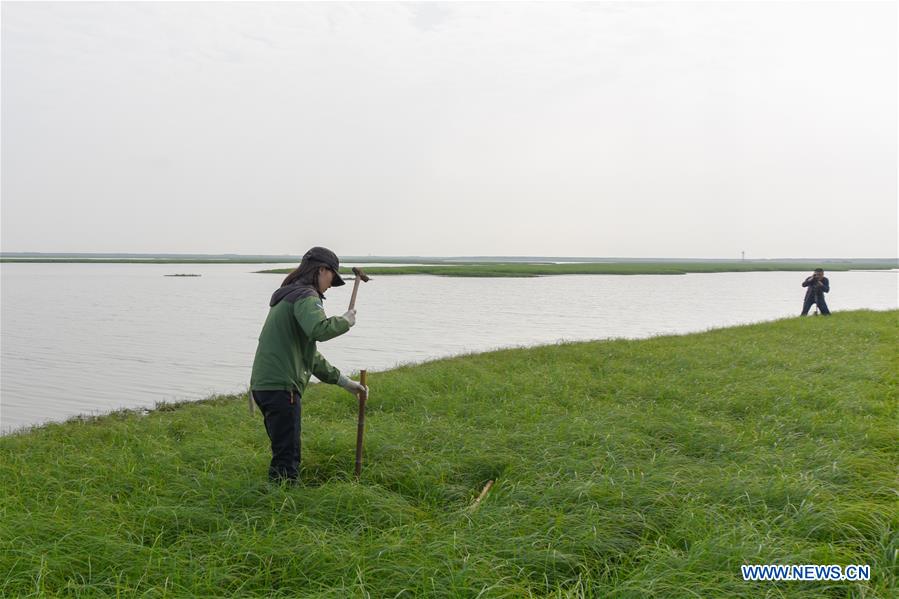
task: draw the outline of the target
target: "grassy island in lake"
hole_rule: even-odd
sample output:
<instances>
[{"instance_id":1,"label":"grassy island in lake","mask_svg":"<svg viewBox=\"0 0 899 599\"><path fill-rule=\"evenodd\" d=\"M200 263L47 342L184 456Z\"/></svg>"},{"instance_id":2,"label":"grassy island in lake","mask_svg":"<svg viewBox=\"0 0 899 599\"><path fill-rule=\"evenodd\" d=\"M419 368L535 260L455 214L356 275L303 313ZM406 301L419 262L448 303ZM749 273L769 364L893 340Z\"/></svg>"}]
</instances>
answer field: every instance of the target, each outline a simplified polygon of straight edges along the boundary
<instances>
[{"instance_id":1,"label":"grassy island in lake","mask_svg":"<svg viewBox=\"0 0 899 599\"><path fill-rule=\"evenodd\" d=\"M607 274L624 275L640 275L645 274L678 275L693 273L791 271L809 272L820 266L827 271L870 270L885 270L897 267L897 263L888 261L867 262L863 261L817 262L784 262L762 261L727 262L698 262L620 262L552 264L544 263L477 263L363 267L367 275L431 275L457 277L527 277L557 275ZM261 273L288 274L295 268L281 268L257 271ZM352 276L351 268L340 268L341 274Z\"/></svg>"}]
</instances>

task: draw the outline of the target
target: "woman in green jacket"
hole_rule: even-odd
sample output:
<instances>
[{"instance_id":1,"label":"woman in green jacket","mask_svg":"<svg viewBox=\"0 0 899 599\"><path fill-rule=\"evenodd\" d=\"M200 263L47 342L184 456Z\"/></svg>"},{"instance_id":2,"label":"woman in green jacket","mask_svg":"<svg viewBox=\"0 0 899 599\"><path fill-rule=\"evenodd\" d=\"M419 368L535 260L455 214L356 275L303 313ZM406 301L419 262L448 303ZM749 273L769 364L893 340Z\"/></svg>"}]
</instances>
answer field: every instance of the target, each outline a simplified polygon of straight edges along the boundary
<instances>
[{"instance_id":1,"label":"woman in green jacket","mask_svg":"<svg viewBox=\"0 0 899 599\"><path fill-rule=\"evenodd\" d=\"M301 450L301 398L311 375L324 382L339 385L354 395L367 391L362 385L345 377L317 351L316 343L331 339L347 332L355 323L355 310L350 310L340 317L327 317L323 309L324 292L330 288L346 284L339 274L339 260L331 250L314 246L303 256L301 264L285 278L281 287L271 296L269 312L260 335L253 365L250 386L253 399L263 414L265 427L271 442L272 459L269 469L269 480L293 482L297 481Z\"/></svg>"}]
</instances>

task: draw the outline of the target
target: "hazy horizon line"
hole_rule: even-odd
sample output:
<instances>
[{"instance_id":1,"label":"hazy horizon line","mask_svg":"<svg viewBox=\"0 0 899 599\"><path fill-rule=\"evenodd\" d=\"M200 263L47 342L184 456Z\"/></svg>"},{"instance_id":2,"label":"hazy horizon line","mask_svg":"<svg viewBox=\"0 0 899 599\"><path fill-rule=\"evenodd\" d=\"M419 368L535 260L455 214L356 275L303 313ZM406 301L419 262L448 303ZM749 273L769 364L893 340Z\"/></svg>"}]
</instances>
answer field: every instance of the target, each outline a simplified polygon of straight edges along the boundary
<instances>
[{"instance_id":1,"label":"hazy horizon line","mask_svg":"<svg viewBox=\"0 0 899 599\"><path fill-rule=\"evenodd\" d=\"M572 256L479 254L467 255L408 255L369 254L367 255L346 255L340 258L343 262L361 260L373 261L379 258L395 260L400 259L474 260L481 259L497 260L501 259L520 260L530 260L534 259L586 261L590 260L675 261L826 261L899 261L899 256L891 257L848 257L844 256L818 257L776 257L772 258L754 257L672 257L650 256L646 257L634 256ZM57 257L86 257L109 258L117 257L132 258L186 258L199 257L211 259L222 258L251 258L256 259L269 258L280 260L300 261L303 254L254 254L224 253L152 252L49 252L22 251L18 252L0 252L0 258Z\"/></svg>"}]
</instances>

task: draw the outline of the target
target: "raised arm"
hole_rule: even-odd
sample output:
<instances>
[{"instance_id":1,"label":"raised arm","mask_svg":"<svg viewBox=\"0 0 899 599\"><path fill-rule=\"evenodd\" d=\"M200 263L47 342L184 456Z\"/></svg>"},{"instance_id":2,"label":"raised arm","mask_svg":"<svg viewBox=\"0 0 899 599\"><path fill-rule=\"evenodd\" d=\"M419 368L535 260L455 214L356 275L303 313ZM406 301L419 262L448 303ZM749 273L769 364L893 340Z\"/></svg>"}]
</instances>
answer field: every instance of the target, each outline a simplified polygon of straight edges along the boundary
<instances>
[{"instance_id":1,"label":"raised arm","mask_svg":"<svg viewBox=\"0 0 899 599\"><path fill-rule=\"evenodd\" d=\"M316 297L309 297L294 303L294 316L301 328L308 338L314 341L326 341L347 332L350 327L349 321L342 317L327 317L325 313L320 299Z\"/></svg>"}]
</instances>

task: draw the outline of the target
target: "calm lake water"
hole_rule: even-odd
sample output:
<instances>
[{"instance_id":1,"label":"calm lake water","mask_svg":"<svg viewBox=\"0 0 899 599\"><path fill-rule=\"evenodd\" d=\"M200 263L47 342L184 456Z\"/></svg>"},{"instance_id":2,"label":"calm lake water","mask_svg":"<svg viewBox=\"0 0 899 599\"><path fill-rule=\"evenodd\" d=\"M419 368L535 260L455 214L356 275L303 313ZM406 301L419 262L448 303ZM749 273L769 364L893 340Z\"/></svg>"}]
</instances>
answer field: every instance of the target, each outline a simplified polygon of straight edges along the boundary
<instances>
[{"instance_id":1,"label":"calm lake water","mask_svg":"<svg viewBox=\"0 0 899 599\"><path fill-rule=\"evenodd\" d=\"M82 414L97 414L120 408L152 407L156 402L203 398L213 394L245 391L259 333L268 310L268 300L282 276L257 274L252 271L287 265L65 264L4 264L0 267L0 432ZM357 302L357 325L346 335L319 345L320 351L341 371L384 370L400 364L496 348L615 337L634 338L695 331L797 315L801 308L803 272L607 276L603 275L557 276L526 279L447 278L430 276L383 276L362 285ZM829 272L832 289L827 301L833 311L857 309L896 309L899 274L895 271ZM348 305L352 284L330 291L324 306L329 315L341 315ZM175 273L197 273L201 277L165 277Z\"/></svg>"}]
</instances>

